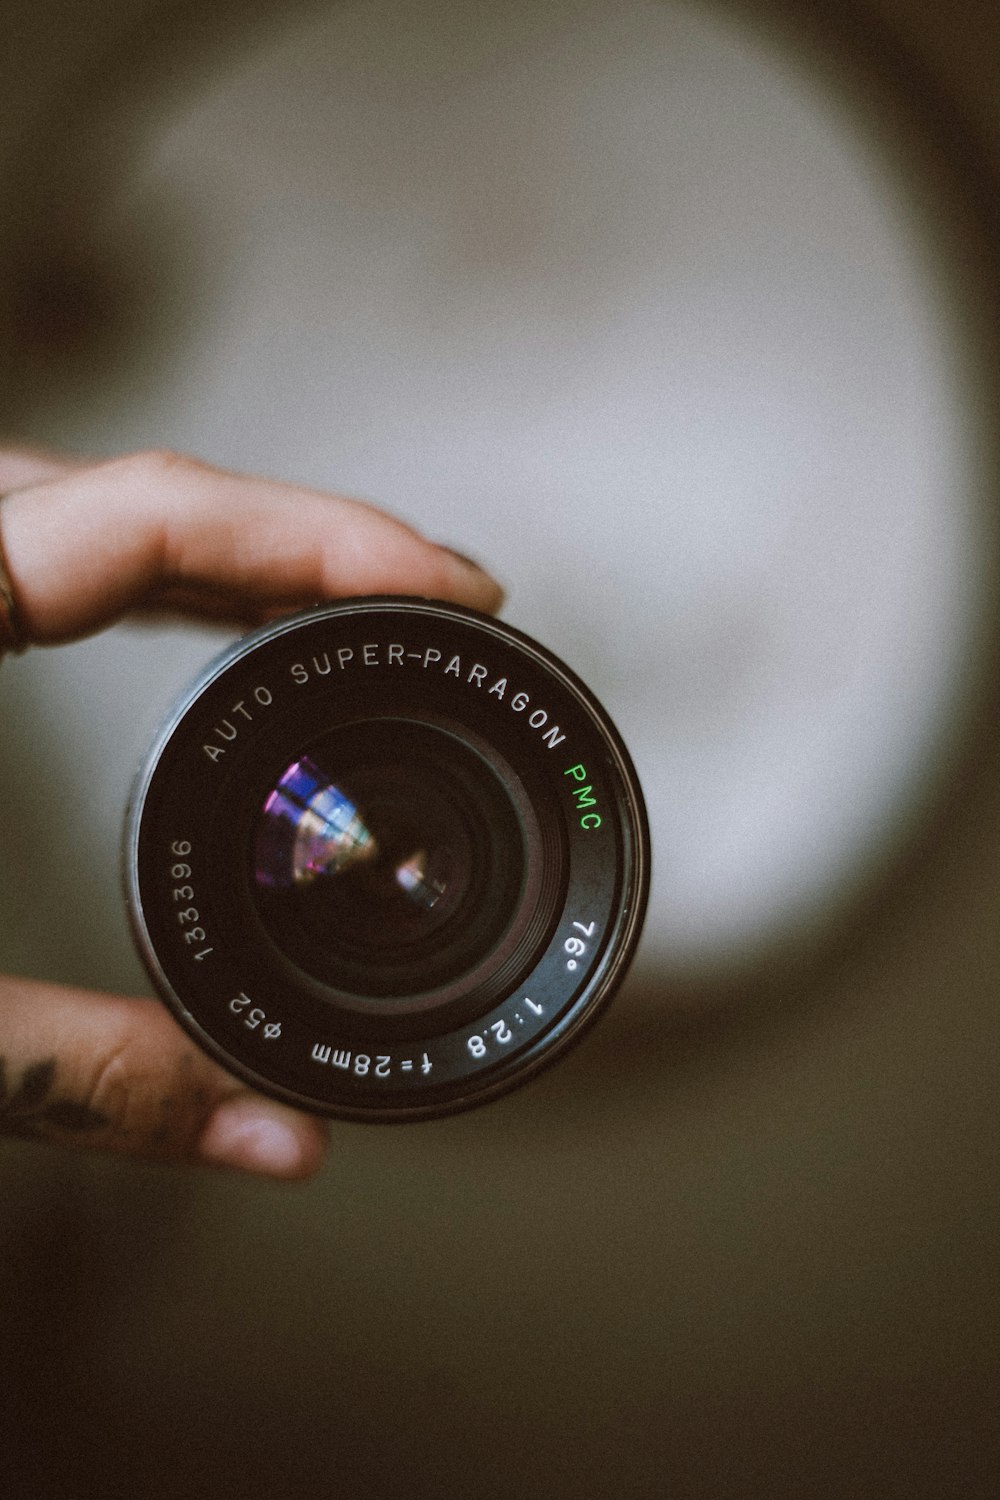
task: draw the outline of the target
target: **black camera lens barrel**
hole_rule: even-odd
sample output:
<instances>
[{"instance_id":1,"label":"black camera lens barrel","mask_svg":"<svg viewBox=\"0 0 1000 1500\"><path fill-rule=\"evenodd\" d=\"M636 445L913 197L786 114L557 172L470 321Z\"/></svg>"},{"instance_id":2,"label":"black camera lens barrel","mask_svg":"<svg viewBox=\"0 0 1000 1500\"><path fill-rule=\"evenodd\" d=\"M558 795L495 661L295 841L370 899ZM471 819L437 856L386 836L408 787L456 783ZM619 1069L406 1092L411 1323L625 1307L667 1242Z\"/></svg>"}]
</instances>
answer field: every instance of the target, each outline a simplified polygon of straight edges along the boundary
<instances>
[{"instance_id":1,"label":"black camera lens barrel","mask_svg":"<svg viewBox=\"0 0 1000 1500\"><path fill-rule=\"evenodd\" d=\"M361 1119L415 1119L461 1109L509 1088L558 1055L605 1004L624 975L638 943L648 888L650 843L641 791L621 738L597 700L558 658L506 624L458 606L409 598L365 598L323 606L265 627L223 652L173 710L137 778L126 823L125 892L137 945L158 991L184 1027L212 1056L256 1087L307 1110Z\"/></svg>"}]
</instances>

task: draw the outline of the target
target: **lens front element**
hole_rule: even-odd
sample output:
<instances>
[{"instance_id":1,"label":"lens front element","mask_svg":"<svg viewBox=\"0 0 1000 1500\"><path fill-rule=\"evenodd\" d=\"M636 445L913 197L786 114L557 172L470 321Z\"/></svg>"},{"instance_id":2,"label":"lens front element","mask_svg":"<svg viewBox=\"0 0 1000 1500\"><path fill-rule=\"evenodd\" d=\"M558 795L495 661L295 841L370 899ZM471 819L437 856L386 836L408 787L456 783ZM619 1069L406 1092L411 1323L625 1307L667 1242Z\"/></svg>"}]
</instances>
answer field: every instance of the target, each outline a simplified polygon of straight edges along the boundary
<instances>
[{"instance_id":1,"label":"lens front element","mask_svg":"<svg viewBox=\"0 0 1000 1500\"><path fill-rule=\"evenodd\" d=\"M529 852L539 846L538 820L515 774L484 746L474 748L455 733L430 724L389 718L347 724L322 737L284 771L263 805L255 841L254 904L263 928L291 964L336 991L343 1003L364 1008L366 1001L394 1002L394 1014L455 999L460 991L474 989L510 955L512 931L520 939L536 911L538 894Z\"/></svg>"}]
</instances>

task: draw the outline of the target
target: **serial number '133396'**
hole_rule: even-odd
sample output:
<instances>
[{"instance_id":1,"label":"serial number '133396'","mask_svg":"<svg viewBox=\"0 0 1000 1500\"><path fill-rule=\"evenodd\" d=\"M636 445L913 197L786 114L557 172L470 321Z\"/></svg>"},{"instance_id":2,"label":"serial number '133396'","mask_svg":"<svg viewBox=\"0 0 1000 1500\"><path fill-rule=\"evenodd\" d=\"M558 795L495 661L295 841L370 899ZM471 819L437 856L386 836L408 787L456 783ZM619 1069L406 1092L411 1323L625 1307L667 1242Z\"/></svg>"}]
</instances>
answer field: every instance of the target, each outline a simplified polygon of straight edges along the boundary
<instances>
[{"instance_id":1,"label":"serial number '133396'","mask_svg":"<svg viewBox=\"0 0 1000 1500\"><path fill-rule=\"evenodd\" d=\"M196 949L192 955L195 961L201 961L214 951L214 947L208 943L206 930L200 923L200 914L197 908L190 904L195 898L195 889L189 882L192 876L192 866L186 861L192 850L192 844L186 840L174 840L169 847L175 862L170 867L170 877L174 883L171 894L176 918L182 930L181 935L185 944Z\"/></svg>"}]
</instances>

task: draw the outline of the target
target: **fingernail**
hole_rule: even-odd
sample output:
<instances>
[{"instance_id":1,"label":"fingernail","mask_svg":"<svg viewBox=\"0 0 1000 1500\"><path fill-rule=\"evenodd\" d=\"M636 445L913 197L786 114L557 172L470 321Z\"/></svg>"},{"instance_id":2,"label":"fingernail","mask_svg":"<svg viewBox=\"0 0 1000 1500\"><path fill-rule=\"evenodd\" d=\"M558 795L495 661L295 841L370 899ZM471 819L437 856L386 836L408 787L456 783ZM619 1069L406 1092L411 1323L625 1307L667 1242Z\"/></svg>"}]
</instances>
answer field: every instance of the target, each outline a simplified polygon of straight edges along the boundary
<instances>
[{"instance_id":1,"label":"fingernail","mask_svg":"<svg viewBox=\"0 0 1000 1500\"><path fill-rule=\"evenodd\" d=\"M473 569L489 577L485 569L476 561L466 554L450 546L442 544L444 550L448 552L451 556L468 567Z\"/></svg>"},{"instance_id":2,"label":"fingernail","mask_svg":"<svg viewBox=\"0 0 1000 1500\"><path fill-rule=\"evenodd\" d=\"M491 610L499 609L505 595L502 587L487 570L482 567L477 561L466 554L446 544L439 544L442 548L446 552L466 569L475 576L479 607Z\"/></svg>"},{"instance_id":3,"label":"fingernail","mask_svg":"<svg viewBox=\"0 0 1000 1500\"><path fill-rule=\"evenodd\" d=\"M305 1151L301 1122L289 1119L280 1106L271 1107L264 1101L251 1095L237 1095L223 1102L209 1119L199 1142L199 1156L205 1163L278 1178L293 1178L301 1176L312 1167L311 1153Z\"/></svg>"}]
</instances>

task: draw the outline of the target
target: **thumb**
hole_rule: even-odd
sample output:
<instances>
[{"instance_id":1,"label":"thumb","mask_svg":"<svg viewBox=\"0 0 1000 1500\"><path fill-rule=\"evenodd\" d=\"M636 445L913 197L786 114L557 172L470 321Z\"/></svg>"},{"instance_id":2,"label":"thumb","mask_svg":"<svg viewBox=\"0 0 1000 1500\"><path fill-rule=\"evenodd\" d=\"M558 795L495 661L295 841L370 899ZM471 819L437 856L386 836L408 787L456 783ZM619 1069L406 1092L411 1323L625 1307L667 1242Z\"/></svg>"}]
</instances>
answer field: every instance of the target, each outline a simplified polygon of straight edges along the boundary
<instances>
[{"instance_id":1,"label":"thumb","mask_svg":"<svg viewBox=\"0 0 1000 1500\"><path fill-rule=\"evenodd\" d=\"M311 1176L322 1162L326 1136L325 1122L255 1093L212 1062L186 1036L158 1002L91 992L4 976L0 980L0 1133L125 1153L156 1160L224 1166L271 1177L294 1180Z\"/></svg>"}]
</instances>

